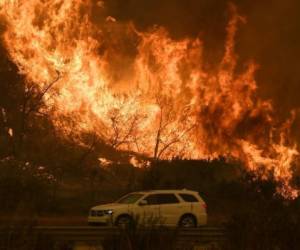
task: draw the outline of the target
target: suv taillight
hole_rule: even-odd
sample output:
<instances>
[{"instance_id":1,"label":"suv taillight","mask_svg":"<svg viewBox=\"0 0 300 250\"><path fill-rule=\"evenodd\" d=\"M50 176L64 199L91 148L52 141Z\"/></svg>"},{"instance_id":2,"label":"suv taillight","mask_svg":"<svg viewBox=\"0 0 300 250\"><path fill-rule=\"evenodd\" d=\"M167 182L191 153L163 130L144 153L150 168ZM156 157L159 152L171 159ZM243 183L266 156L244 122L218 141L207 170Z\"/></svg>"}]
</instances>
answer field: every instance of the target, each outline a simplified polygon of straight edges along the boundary
<instances>
[{"instance_id":1,"label":"suv taillight","mask_svg":"<svg viewBox=\"0 0 300 250\"><path fill-rule=\"evenodd\" d=\"M206 203L203 202L202 205L205 210L207 209L207 207Z\"/></svg>"}]
</instances>

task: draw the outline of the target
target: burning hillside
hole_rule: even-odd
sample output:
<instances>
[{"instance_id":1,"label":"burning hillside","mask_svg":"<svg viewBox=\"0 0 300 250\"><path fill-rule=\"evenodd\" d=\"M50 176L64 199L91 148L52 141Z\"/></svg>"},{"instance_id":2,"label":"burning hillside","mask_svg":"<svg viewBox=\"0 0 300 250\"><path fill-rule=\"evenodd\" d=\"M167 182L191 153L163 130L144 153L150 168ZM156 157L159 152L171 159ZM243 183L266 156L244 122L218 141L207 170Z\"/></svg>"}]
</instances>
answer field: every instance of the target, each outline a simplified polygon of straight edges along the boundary
<instances>
[{"instance_id":1,"label":"burning hillside","mask_svg":"<svg viewBox=\"0 0 300 250\"><path fill-rule=\"evenodd\" d=\"M90 0L0 0L1 19L6 27L2 40L12 61L18 66L20 73L26 76L28 88L37 87L43 94L43 100L46 106L43 111L50 115L58 131L66 138L71 138L79 143L85 143L82 135L91 133L116 149L130 151L157 159L171 159L175 157L189 159L212 159L220 157L241 160L249 170L256 172L262 179L272 175L279 184L278 189L280 193L289 198L298 197L298 191L292 187L293 165L298 154L297 146L289 133L296 113L291 111L291 118L283 123L277 118L271 101L262 99L256 94L257 86L255 78L256 64L252 62L244 66L244 71L237 70L237 56L235 52L235 37L239 25L245 23L246 19L239 15L235 6L230 4L231 17L227 25L227 34L223 57L214 70L207 70L203 56L203 42L199 39L187 38L175 41L164 27L154 27L147 31L138 31L132 23L120 23L114 18L109 16L100 28L91 21L92 8L105 8L105 2L96 4ZM121 52L127 46L134 49L134 56L128 57Z\"/></svg>"}]
</instances>

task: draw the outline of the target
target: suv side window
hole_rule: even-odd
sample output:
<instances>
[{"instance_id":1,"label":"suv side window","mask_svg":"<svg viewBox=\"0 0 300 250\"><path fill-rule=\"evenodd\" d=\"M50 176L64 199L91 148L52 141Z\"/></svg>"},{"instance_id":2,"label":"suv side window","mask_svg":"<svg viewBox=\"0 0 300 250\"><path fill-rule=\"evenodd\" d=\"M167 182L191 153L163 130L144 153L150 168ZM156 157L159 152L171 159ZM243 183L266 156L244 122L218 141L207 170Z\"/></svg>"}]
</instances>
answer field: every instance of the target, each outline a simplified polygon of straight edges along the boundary
<instances>
[{"instance_id":1,"label":"suv side window","mask_svg":"<svg viewBox=\"0 0 300 250\"><path fill-rule=\"evenodd\" d=\"M157 196L159 195L155 194L151 194L153 195L149 195L143 199L146 200L148 205L157 205L158 203L158 198Z\"/></svg>"},{"instance_id":2,"label":"suv side window","mask_svg":"<svg viewBox=\"0 0 300 250\"><path fill-rule=\"evenodd\" d=\"M179 194L180 197L186 202L199 202L199 201L194 195L190 194Z\"/></svg>"},{"instance_id":3,"label":"suv side window","mask_svg":"<svg viewBox=\"0 0 300 250\"><path fill-rule=\"evenodd\" d=\"M157 195L158 203L161 204L174 204L179 203L179 201L177 197L173 194L159 194Z\"/></svg>"},{"instance_id":4,"label":"suv side window","mask_svg":"<svg viewBox=\"0 0 300 250\"><path fill-rule=\"evenodd\" d=\"M146 200L148 205L166 204L174 204L179 203L179 201L177 197L173 194L151 194L153 195L149 195L143 200Z\"/></svg>"}]
</instances>

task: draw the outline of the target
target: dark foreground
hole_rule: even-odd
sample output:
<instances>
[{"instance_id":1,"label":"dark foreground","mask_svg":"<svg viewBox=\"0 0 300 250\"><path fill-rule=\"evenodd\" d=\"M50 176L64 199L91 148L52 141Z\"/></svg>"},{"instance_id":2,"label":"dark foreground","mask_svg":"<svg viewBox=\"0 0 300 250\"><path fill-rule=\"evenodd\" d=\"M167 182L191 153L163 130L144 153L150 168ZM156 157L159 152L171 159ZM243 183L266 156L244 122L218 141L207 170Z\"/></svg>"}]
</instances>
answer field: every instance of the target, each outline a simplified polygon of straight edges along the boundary
<instances>
[{"instance_id":1,"label":"dark foreground","mask_svg":"<svg viewBox=\"0 0 300 250\"><path fill-rule=\"evenodd\" d=\"M73 249L147 249L193 249L196 247L205 247L205 249L224 249L227 240L225 228L219 227L204 227L192 229L182 229L158 227L143 229L138 229L134 227L121 230L117 228L109 227L84 227L80 226L74 227L67 226L51 227L40 226L36 227L2 227L0 233L2 241L1 249L38 249L48 250L56 249L60 250Z\"/></svg>"}]
</instances>

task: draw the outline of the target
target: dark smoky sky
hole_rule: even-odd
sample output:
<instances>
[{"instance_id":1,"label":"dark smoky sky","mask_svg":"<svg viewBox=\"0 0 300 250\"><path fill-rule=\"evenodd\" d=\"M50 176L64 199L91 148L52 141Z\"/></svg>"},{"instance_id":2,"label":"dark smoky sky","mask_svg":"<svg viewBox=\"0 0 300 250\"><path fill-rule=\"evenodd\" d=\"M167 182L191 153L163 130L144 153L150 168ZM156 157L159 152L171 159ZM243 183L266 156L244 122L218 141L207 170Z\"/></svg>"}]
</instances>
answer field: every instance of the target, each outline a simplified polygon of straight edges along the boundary
<instances>
[{"instance_id":1,"label":"dark smoky sky","mask_svg":"<svg viewBox=\"0 0 300 250\"><path fill-rule=\"evenodd\" d=\"M278 112L282 114L288 114L290 109L300 107L300 72L299 68L300 50L300 0L236 0L231 2L236 4L241 15L247 17L247 23L240 26L236 47L241 65L248 60L254 59L260 66L257 76L260 95L265 98L272 99ZM133 21L139 29L144 30L154 25L160 25L166 27L175 39L189 36L200 36L205 44L207 63L212 62L222 56L226 23L228 19L228 1L220 0L105 0L105 14L113 16L120 21Z\"/></svg>"}]
</instances>

